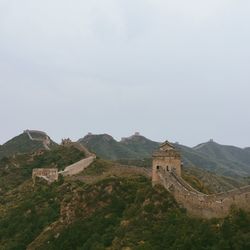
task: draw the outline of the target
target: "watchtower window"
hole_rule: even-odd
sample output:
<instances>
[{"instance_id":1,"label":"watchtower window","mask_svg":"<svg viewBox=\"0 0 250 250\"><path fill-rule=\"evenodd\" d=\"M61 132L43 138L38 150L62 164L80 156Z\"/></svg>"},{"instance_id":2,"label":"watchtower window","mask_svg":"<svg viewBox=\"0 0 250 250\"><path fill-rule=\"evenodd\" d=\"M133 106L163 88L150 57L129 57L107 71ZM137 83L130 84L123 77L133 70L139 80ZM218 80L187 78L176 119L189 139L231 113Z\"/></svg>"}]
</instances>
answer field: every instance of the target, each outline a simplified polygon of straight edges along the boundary
<instances>
[{"instance_id":1,"label":"watchtower window","mask_svg":"<svg viewBox=\"0 0 250 250\"><path fill-rule=\"evenodd\" d=\"M157 168L158 171L160 168L160 166L155 167Z\"/></svg>"},{"instance_id":2,"label":"watchtower window","mask_svg":"<svg viewBox=\"0 0 250 250\"><path fill-rule=\"evenodd\" d=\"M167 171L169 171L169 166L167 166Z\"/></svg>"}]
</instances>

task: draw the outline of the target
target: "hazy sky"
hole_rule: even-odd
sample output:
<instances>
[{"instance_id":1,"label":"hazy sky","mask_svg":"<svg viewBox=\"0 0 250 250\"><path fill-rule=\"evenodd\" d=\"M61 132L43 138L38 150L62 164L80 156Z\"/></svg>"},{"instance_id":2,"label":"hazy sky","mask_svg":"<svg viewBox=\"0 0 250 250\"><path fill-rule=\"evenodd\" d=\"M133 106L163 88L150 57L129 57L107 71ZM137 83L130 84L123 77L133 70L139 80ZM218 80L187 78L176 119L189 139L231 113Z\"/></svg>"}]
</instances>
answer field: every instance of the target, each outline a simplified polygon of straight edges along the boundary
<instances>
[{"instance_id":1,"label":"hazy sky","mask_svg":"<svg viewBox=\"0 0 250 250\"><path fill-rule=\"evenodd\" d=\"M0 82L1 98L0 115L1 119L0 144L20 133L27 128L44 130L57 142L63 137L80 138L88 132L99 133L109 133L118 139L138 131L153 140L162 141L166 139L188 145L194 145L212 138L221 143L250 147L250 0L242 0L95 0L0 0Z\"/></svg>"}]
</instances>

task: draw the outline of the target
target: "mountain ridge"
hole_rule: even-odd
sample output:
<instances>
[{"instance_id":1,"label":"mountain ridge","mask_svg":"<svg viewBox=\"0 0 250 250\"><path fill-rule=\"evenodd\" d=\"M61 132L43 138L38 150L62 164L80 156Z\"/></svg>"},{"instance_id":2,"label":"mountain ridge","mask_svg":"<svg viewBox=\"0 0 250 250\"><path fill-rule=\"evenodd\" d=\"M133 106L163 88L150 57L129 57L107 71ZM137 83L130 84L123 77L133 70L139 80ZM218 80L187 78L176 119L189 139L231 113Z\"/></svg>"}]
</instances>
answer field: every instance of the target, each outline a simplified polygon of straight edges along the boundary
<instances>
[{"instance_id":1,"label":"mountain ridge","mask_svg":"<svg viewBox=\"0 0 250 250\"><path fill-rule=\"evenodd\" d=\"M241 178L250 176L250 147L242 148L234 146L222 145L212 140L199 144L194 147L190 147L176 143L172 143L180 152L185 166L190 167L197 167L224 176L235 178ZM91 151L93 151L99 157L104 159L117 161L124 160L131 163L137 161L140 166L147 164L149 166L153 152L158 148L161 143L153 141L137 133L136 133L131 136L123 138L119 141L115 140L110 134L90 134L90 133L77 141ZM35 140L33 141L29 139L27 133L24 132L8 141L4 144L0 146L0 159L5 156L9 156L18 153L27 153L38 150L45 150L43 143ZM35 133L32 135L37 137L44 136L43 131L40 135ZM56 146L58 144L54 143L49 137L52 146Z\"/></svg>"},{"instance_id":2,"label":"mountain ridge","mask_svg":"<svg viewBox=\"0 0 250 250\"><path fill-rule=\"evenodd\" d=\"M7 157L15 154L30 153L34 151L41 150L47 150L51 149L49 147L53 148L53 147L57 145L45 132L41 131L29 130L25 130L24 132L12 138L0 146L0 159L4 157Z\"/></svg>"},{"instance_id":3,"label":"mountain ridge","mask_svg":"<svg viewBox=\"0 0 250 250\"><path fill-rule=\"evenodd\" d=\"M250 176L250 150L247 148L239 148L235 146L222 145L211 140L207 142L199 144L194 147L190 147L176 143L172 143L181 153L184 165L192 167L197 167L225 176L240 178ZM134 135L124 138L120 141L116 141L112 136L112 142L103 139L103 137L107 137L107 134L95 135L90 134L77 141L87 147L101 157L110 160L136 160L148 158L151 158L153 152L158 148L161 143L152 141L147 138L136 133ZM95 140L98 136L99 140Z\"/></svg>"}]
</instances>

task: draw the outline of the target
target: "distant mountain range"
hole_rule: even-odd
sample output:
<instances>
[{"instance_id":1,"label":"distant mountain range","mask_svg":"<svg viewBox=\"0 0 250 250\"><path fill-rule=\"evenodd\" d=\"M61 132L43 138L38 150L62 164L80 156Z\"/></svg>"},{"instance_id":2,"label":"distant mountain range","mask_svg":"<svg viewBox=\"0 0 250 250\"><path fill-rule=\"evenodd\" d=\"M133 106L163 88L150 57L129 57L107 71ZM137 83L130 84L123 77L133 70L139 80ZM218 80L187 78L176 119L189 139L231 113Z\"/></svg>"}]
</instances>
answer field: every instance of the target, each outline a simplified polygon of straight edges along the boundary
<instances>
[{"instance_id":1,"label":"distant mountain range","mask_svg":"<svg viewBox=\"0 0 250 250\"><path fill-rule=\"evenodd\" d=\"M178 144L173 144L181 153L184 165L188 167L198 167L221 175L233 177L245 177L250 175L250 148L246 148L244 149L232 146L227 146L221 145L211 140L201 144L193 148ZM112 136L105 134L95 135L89 134L78 141L80 143L88 148L102 158L111 160L130 159L138 159L151 158L152 153L158 148L161 143L152 141L143 136L136 134L127 138L124 138L120 141L116 141Z\"/></svg>"},{"instance_id":2,"label":"distant mountain range","mask_svg":"<svg viewBox=\"0 0 250 250\"><path fill-rule=\"evenodd\" d=\"M189 147L179 144L173 144L181 153L183 161L185 167L189 167L198 168L215 173L219 175L237 178L242 178L250 176L250 147L244 149L233 146L229 146L221 145L211 140L207 142L200 144L195 147ZM107 134L101 134L97 135L93 134L89 134L77 141L93 152L99 157L104 159L117 161L124 160L128 162L131 166L135 162L141 161L140 165L145 163L150 167L150 159L154 151L158 148L161 143L150 140L137 133L129 137L124 138L120 141L115 140L113 137ZM46 148L43 141L39 140L31 140L26 131L0 146L0 159L5 156L8 156L19 153L27 153ZM33 132L32 136L37 139L47 137L49 138L49 146L52 147L58 145L50 139L45 133L37 133Z\"/></svg>"},{"instance_id":3,"label":"distant mountain range","mask_svg":"<svg viewBox=\"0 0 250 250\"><path fill-rule=\"evenodd\" d=\"M136 134L132 136L127 138L123 138L120 142L116 141L113 137L107 134L103 134L97 135L88 134L83 138L77 141L81 144L85 146L90 150L94 152L100 157L106 159L112 160L127 159L137 159L150 158L153 152L159 147L160 143L152 141L140 135Z\"/></svg>"}]
</instances>

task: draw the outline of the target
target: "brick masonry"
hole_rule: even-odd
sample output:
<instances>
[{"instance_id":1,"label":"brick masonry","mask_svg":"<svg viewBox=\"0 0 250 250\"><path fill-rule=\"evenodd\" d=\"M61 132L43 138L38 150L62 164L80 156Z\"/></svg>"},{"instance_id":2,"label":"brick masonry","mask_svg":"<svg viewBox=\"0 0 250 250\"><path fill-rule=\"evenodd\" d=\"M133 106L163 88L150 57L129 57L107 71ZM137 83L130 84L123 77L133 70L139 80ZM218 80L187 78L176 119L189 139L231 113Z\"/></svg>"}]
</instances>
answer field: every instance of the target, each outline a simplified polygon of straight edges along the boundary
<instances>
[{"instance_id":1,"label":"brick masonry","mask_svg":"<svg viewBox=\"0 0 250 250\"><path fill-rule=\"evenodd\" d=\"M211 195L207 195L197 191L181 178L181 156L170 143L167 142L161 145L160 149L153 154L152 179L152 184L155 185L159 184L164 186L175 198L177 202L187 209L187 211L190 215L205 218L211 218L215 217L220 218L228 215L232 207L236 207L250 212L250 186L247 186L222 193Z\"/></svg>"}]
</instances>

